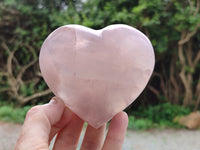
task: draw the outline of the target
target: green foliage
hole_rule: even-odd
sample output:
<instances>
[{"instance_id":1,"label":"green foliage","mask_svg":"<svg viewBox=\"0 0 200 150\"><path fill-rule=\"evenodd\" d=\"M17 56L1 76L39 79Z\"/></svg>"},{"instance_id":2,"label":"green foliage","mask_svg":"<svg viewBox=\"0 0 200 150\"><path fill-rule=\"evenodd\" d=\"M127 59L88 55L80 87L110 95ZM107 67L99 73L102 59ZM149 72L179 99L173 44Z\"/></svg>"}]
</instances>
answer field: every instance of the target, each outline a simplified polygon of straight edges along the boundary
<instances>
[{"instance_id":1,"label":"green foliage","mask_svg":"<svg viewBox=\"0 0 200 150\"><path fill-rule=\"evenodd\" d=\"M167 103L166 104L162 104L155 106L151 106L148 108L144 108L140 107L138 110L134 111L132 115L129 116L129 122L128 127L129 129L140 130L145 130L153 128L163 128L170 127L177 128L181 128L183 127L179 125L174 122L173 119L178 116L186 115L191 112L189 108L185 108L178 106L171 105ZM0 103L0 120L3 121L17 123L23 123L25 116L27 112L32 106L26 106L21 108L17 107L13 104L14 105L11 105L7 103Z\"/></svg>"},{"instance_id":2,"label":"green foliage","mask_svg":"<svg viewBox=\"0 0 200 150\"><path fill-rule=\"evenodd\" d=\"M172 105L169 103L166 103L162 104L154 106L150 106L146 109L139 107L137 112L134 112L132 113L139 117L145 117L151 120L156 123L158 123L167 120L171 122L177 116L186 115L190 113L190 108L185 108L181 106L177 105Z\"/></svg>"},{"instance_id":3,"label":"green foliage","mask_svg":"<svg viewBox=\"0 0 200 150\"><path fill-rule=\"evenodd\" d=\"M173 121L175 117L179 116L183 116L188 114L192 111L191 110L190 108L186 108L176 105L172 105L168 103L163 103L165 104L161 104L154 106L150 106L147 108L143 107L139 107L137 110L133 111L132 115L129 118L129 126L127 126L131 129L141 129L158 128L172 127L177 128L182 127Z\"/></svg>"},{"instance_id":4,"label":"green foliage","mask_svg":"<svg viewBox=\"0 0 200 150\"><path fill-rule=\"evenodd\" d=\"M129 118L129 122L128 127L129 129L142 130L146 130L154 127L153 122L151 120L143 118L136 119L134 116L130 116Z\"/></svg>"},{"instance_id":5,"label":"green foliage","mask_svg":"<svg viewBox=\"0 0 200 150\"><path fill-rule=\"evenodd\" d=\"M20 87L20 91L23 96L29 96L34 94L34 90L35 84L36 83L32 82L31 83L27 85L28 86L23 85Z\"/></svg>"},{"instance_id":6,"label":"green foliage","mask_svg":"<svg viewBox=\"0 0 200 150\"><path fill-rule=\"evenodd\" d=\"M21 108L17 108L11 105L3 105L1 106L0 107L0 120L3 121L17 123L23 123L27 112L31 107L32 106L26 106Z\"/></svg>"}]
</instances>

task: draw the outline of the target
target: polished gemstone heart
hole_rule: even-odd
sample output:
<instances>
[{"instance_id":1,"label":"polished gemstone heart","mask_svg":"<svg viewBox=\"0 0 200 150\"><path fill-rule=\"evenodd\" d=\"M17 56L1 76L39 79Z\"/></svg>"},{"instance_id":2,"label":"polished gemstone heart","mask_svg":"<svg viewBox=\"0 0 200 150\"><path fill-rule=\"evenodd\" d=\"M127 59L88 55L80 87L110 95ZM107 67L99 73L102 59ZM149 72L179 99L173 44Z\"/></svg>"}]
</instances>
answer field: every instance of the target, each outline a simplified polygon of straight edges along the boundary
<instances>
[{"instance_id":1,"label":"polished gemstone heart","mask_svg":"<svg viewBox=\"0 0 200 150\"><path fill-rule=\"evenodd\" d=\"M153 48L151 43L145 35L133 27L126 25L112 25L100 30L95 30L79 25L66 25L57 29L48 36L41 49L39 61L42 74L47 84L56 96L63 100L66 106L70 108L74 113L94 127L97 128L111 119L116 114L124 109L136 99L145 87L153 71L155 60Z\"/></svg>"}]
</instances>

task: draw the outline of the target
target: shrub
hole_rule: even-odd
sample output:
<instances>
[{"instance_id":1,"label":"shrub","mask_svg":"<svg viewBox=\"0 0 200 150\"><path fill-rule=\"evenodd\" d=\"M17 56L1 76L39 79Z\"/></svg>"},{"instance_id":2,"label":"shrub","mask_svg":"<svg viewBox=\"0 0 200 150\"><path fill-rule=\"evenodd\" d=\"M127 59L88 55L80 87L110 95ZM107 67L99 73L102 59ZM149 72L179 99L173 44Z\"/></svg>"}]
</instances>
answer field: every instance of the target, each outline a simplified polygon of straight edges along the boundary
<instances>
[{"instance_id":1,"label":"shrub","mask_svg":"<svg viewBox=\"0 0 200 150\"><path fill-rule=\"evenodd\" d=\"M169 103L163 103L165 104L161 104L154 106L150 106L146 108L144 107L140 107L136 110L132 112L132 114L129 118L129 128L134 129L147 129L157 127L161 128L170 127L176 127L174 128L181 127L181 126L174 122L173 121L174 118L178 116L183 116L189 114L191 111L191 109L176 105L172 105Z\"/></svg>"},{"instance_id":2,"label":"shrub","mask_svg":"<svg viewBox=\"0 0 200 150\"><path fill-rule=\"evenodd\" d=\"M14 108L13 106L9 105L4 105L0 107L0 120L3 121L10 122L19 123L23 123L27 112L32 106L26 106L22 108Z\"/></svg>"},{"instance_id":3,"label":"shrub","mask_svg":"<svg viewBox=\"0 0 200 150\"><path fill-rule=\"evenodd\" d=\"M148 129L153 127L153 124L151 120L147 119L142 119L144 118L139 119L135 119L135 117L134 116L130 116L129 118L129 122L128 127L129 129L144 130Z\"/></svg>"}]
</instances>

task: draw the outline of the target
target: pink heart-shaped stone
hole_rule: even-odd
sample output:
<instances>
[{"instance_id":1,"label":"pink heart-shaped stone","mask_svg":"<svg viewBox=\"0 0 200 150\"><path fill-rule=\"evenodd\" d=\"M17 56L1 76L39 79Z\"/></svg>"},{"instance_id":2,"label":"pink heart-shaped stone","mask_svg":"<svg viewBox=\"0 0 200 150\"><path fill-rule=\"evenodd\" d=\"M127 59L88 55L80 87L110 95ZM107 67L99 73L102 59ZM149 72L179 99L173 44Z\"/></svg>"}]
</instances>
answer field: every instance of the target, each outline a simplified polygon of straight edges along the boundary
<instances>
[{"instance_id":1,"label":"pink heart-shaped stone","mask_svg":"<svg viewBox=\"0 0 200 150\"><path fill-rule=\"evenodd\" d=\"M153 71L155 60L154 52L151 43L145 35L136 29L127 25L112 25L100 30L95 30L79 25L66 25L57 29L48 36L42 46L39 59L41 71L45 81L56 96L63 100L66 106L68 107L81 118L89 123L93 127L98 128L106 122L110 120L113 116L124 109L136 99L145 87Z\"/></svg>"}]
</instances>

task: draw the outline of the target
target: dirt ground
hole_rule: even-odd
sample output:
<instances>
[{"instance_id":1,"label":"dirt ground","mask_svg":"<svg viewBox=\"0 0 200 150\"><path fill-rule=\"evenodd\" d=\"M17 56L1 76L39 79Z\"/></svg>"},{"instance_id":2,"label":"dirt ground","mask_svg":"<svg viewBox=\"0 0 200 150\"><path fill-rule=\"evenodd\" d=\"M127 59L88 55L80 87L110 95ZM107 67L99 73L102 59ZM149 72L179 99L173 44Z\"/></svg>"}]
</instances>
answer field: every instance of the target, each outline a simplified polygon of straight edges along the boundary
<instances>
[{"instance_id":1,"label":"dirt ground","mask_svg":"<svg viewBox=\"0 0 200 150\"><path fill-rule=\"evenodd\" d=\"M18 124L14 124L8 123L0 122L0 150L14 150L14 146L16 142L18 136L20 132L21 127L22 126Z\"/></svg>"},{"instance_id":2,"label":"dirt ground","mask_svg":"<svg viewBox=\"0 0 200 150\"><path fill-rule=\"evenodd\" d=\"M182 130L166 129L164 130L160 130L140 131L134 131L128 130L124 144L123 149L124 150L200 150L200 131L198 130L196 131ZM13 150L14 148L15 143L20 132L21 126L22 125L0 122L0 150ZM83 134L82 132L82 137L80 138L83 138Z\"/></svg>"}]
</instances>

